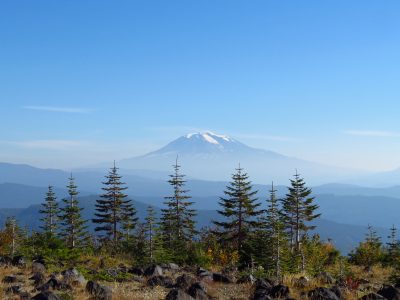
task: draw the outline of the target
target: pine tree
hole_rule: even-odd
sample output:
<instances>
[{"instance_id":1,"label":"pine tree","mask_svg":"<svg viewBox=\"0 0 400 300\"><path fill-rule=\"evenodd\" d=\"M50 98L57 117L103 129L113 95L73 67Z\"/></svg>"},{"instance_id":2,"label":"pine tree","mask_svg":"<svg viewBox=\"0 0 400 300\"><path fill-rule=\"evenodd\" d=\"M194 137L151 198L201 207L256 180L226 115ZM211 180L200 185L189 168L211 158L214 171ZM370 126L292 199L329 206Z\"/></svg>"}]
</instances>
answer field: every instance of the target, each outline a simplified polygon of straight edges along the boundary
<instances>
[{"instance_id":1,"label":"pine tree","mask_svg":"<svg viewBox=\"0 0 400 300\"><path fill-rule=\"evenodd\" d=\"M400 242L397 237L397 228L393 225L390 229L390 234L388 237L388 242L386 243L388 252L388 254L390 258L399 257L400 253Z\"/></svg>"},{"instance_id":2,"label":"pine tree","mask_svg":"<svg viewBox=\"0 0 400 300\"><path fill-rule=\"evenodd\" d=\"M127 196L124 192L127 188L121 180L122 176L118 175L118 168L116 167L114 161L114 165L110 170L103 185L102 190L105 192L100 196L101 199L96 200L96 210L95 217L92 221L96 224L100 224L95 229L96 232L104 232L106 235L101 237L106 241L111 241L115 246L122 239L124 231L131 230L133 229L137 220L136 216L136 212L130 200L126 200Z\"/></svg>"},{"instance_id":3,"label":"pine tree","mask_svg":"<svg viewBox=\"0 0 400 300\"><path fill-rule=\"evenodd\" d=\"M156 224L155 222L156 220L154 208L152 206L148 206L147 211L147 215L145 219L144 230L145 228L145 236L147 241L148 247L148 254L150 262L154 262L154 239L156 228Z\"/></svg>"},{"instance_id":4,"label":"pine tree","mask_svg":"<svg viewBox=\"0 0 400 300\"><path fill-rule=\"evenodd\" d=\"M52 186L49 186L46 195L45 201L42 205L42 209L38 212L44 216L39 220L41 220L43 224L41 227L45 233L54 236L58 228L58 218L59 210L57 200Z\"/></svg>"},{"instance_id":5,"label":"pine tree","mask_svg":"<svg viewBox=\"0 0 400 300\"><path fill-rule=\"evenodd\" d=\"M83 246L88 237L87 226L85 225L87 221L83 220L81 214L83 208L79 207L79 202L77 198L78 192L75 183L71 173L67 187L68 191L68 197L63 199L64 206L60 208L60 217L62 228L60 234L63 238L67 246L72 249L77 248Z\"/></svg>"},{"instance_id":6,"label":"pine tree","mask_svg":"<svg viewBox=\"0 0 400 300\"><path fill-rule=\"evenodd\" d=\"M239 165L235 172L232 176L232 180L226 188L224 193L227 197L221 197L219 203L222 209L217 212L226 219L223 221L212 221L218 227L221 238L231 244L237 251L239 255L239 259L243 262L245 257L251 256L251 253L245 253L244 249L244 245L249 235L261 225L257 218L263 211L259 209L260 204L255 197L258 191L252 191L253 188L248 176Z\"/></svg>"},{"instance_id":7,"label":"pine tree","mask_svg":"<svg viewBox=\"0 0 400 300\"><path fill-rule=\"evenodd\" d=\"M196 211L190 207L194 204L188 200L192 198L186 194L190 191L185 190L185 175L180 174L180 166L178 163L178 159L176 159L176 163L173 165L174 171L168 182L173 187L173 195L166 197L164 203L167 207L162 210L162 215L160 225L167 247L174 252L182 252L182 250L177 247L188 246L196 234L195 223L194 217L196 216Z\"/></svg>"},{"instance_id":8,"label":"pine tree","mask_svg":"<svg viewBox=\"0 0 400 300\"><path fill-rule=\"evenodd\" d=\"M319 208L317 204L313 204L314 197L311 197L312 190L306 186L305 180L296 172L294 179L290 179L291 185L288 189L288 193L283 200L283 211L282 209L285 225L289 231L290 245L292 251L296 250L298 252L302 251L300 250L302 236L306 235L309 230L313 230L315 226L308 225L307 223L319 217L321 215L314 212Z\"/></svg>"},{"instance_id":9,"label":"pine tree","mask_svg":"<svg viewBox=\"0 0 400 300\"><path fill-rule=\"evenodd\" d=\"M282 220L282 214L276 194L277 190L274 188L274 184L272 183L266 212L266 216L265 220L266 230L269 237L270 242L269 247L272 264L270 268L275 271L275 275L278 279L281 275L283 255L284 250L286 246L286 235L284 231L284 226Z\"/></svg>"}]
</instances>

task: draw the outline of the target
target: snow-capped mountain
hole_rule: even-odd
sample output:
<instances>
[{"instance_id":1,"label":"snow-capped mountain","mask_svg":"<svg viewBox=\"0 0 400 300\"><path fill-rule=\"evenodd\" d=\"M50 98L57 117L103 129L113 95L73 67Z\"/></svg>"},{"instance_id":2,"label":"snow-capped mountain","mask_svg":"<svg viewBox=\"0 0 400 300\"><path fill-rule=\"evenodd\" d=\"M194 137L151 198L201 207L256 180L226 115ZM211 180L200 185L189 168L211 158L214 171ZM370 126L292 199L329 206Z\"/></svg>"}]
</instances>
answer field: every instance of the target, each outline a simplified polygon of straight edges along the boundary
<instances>
[{"instance_id":1,"label":"snow-capped mountain","mask_svg":"<svg viewBox=\"0 0 400 300\"><path fill-rule=\"evenodd\" d=\"M162 155L187 156L185 155L206 156L234 155L253 154L255 155L266 154L280 156L280 154L268 151L252 148L226 135L220 135L210 132L205 132L203 133L190 133L175 140L158 150L144 155L147 157Z\"/></svg>"},{"instance_id":2,"label":"snow-capped mountain","mask_svg":"<svg viewBox=\"0 0 400 300\"><path fill-rule=\"evenodd\" d=\"M123 160L119 162L119 166L124 169L135 169L161 171L170 171L172 165L178 157L183 172L189 176L200 179L215 180L228 180L239 164L249 173L251 179L258 183L269 183L273 180L280 184L286 184L294 173L296 169L307 178L308 182L315 184L330 182L337 180L342 179L342 176L348 175L346 171L291 157L285 156L275 152L271 151L253 148L238 141L231 137L210 132L203 132L199 133L191 133L180 137L160 149L141 156Z\"/></svg>"}]
</instances>

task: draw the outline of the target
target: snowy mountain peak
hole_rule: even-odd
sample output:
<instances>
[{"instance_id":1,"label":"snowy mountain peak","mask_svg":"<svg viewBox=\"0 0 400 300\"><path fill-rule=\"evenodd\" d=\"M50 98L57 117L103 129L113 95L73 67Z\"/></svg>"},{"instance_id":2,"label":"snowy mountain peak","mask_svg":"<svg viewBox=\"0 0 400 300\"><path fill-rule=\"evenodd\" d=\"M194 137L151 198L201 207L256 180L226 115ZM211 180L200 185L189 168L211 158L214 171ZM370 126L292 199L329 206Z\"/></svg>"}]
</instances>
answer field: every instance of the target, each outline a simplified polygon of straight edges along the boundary
<instances>
[{"instance_id":1,"label":"snowy mountain peak","mask_svg":"<svg viewBox=\"0 0 400 300\"><path fill-rule=\"evenodd\" d=\"M190 139L199 139L215 145L221 145L221 143L228 142L235 142L235 140L225 135L219 135L209 131L205 131L207 132L199 133L191 133L186 135L185 138Z\"/></svg>"}]
</instances>

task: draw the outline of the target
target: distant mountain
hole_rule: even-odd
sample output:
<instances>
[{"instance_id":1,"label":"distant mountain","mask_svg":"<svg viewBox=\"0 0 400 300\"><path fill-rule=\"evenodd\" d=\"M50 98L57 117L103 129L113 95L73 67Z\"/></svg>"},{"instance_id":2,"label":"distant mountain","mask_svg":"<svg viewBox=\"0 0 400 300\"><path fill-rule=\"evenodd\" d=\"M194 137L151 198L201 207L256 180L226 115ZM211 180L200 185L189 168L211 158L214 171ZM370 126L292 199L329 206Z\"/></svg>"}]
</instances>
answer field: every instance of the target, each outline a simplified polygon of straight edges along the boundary
<instances>
[{"instance_id":1,"label":"distant mountain","mask_svg":"<svg viewBox=\"0 0 400 300\"><path fill-rule=\"evenodd\" d=\"M400 168L398 168L393 170L358 176L354 177L350 177L344 181L339 181L342 182L354 184L373 187L383 187L400 186Z\"/></svg>"},{"instance_id":2,"label":"distant mountain","mask_svg":"<svg viewBox=\"0 0 400 300\"><path fill-rule=\"evenodd\" d=\"M210 132L194 133L183 136L175 140L158 150L142 156L121 160L119 164L121 168L130 169L141 169L157 171L170 171L172 165L178 157L184 173L191 177L199 179L216 180L229 180L231 175L240 164L255 183L268 183L273 180L277 183L282 184L286 183L292 176L296 169L312 184L332 182L343 178L355 172L327 166L287 156L274 152L250 147L228 136L215 134Z\"/></svg>"},{"instance_id":3,"label":"distant mountain","mask_svg":"<svg viewBox=\"0 0 400 300\"><path fill-rule=\"evenodd\" d=\"M345 254L355 247L359 241L363 239L366 232L366 226L362 226L343 224L326 220L327 219L320 219L314 222L317 227L315 233L319 234L323 240L331 239L338 248ZM15 216L19 222L20 225L34 230L38 230L40 225L39 205L33 205L23 209L0 209L0 224L4 224L4 222L8 216ZM90 221L93 217L95 201L98 197L93 195L79 198L82 207L84 208L83 213L83 218L88 220L89 230L94 231L94 225ZM219 220L220 218L216 210L198 210L198 215L196 216L197 226L199 229L203 227L212 225L212 220ZM145 214L148 203L144 203L139 201L133 201L134 204L138 211L138 215L141 221L145 219ZM379 235L385 238L390 230L382 228L376 228ZM155 206L156 215L160 216L160 209Z\"/></svg>"}]
</instances>

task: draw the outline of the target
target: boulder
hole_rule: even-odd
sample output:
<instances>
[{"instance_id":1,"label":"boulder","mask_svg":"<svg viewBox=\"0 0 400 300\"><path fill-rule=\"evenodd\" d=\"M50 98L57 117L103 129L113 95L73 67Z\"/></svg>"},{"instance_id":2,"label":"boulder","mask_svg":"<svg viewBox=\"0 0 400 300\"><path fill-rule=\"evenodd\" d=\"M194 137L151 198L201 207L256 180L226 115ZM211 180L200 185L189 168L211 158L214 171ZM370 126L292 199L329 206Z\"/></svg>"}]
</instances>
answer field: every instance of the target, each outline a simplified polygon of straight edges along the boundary
<instances>
[{"instance_id":1,"label":"boulder","mask_svg":"<svg viewBox=\"0 0 400 300\"><path fill-rule=\"evenodd\" d=\"M273 298L286 298L289 296L290 290L289 292L289 287L285 286L286 285L278 284L280 285L273 286L269 293L269 295Z\"/></svg>"},{"instance_id":2,"label":"boulder","mask_svg":"<svg viewBox=\"0 0 400 300\"><path fill-rule=\"evenodd\" d=\"M197 272L197 276L202 277L210 277L212 280L213 273L206 270L207 269L202 268L198 268Z\"/></svg>"},{"instance_id":3,"label":"boulder","mask_svg":"<svg viewBox=\"0 0 400 300\"><path fill-rule=\"evenodd\" d=\"M358 300L385 300L387 299L382 296L376 293L371 293L366 295L365 295Z\"/></svg>"},{"instance_id":4,"label":"boulder","mask_svg":"<svg viewBox=\"0 0 400 300\"><path fill-rule=\"evenodd\" d=\"M233 283L233 282L230 278L223 274L219 273L212 273L212 277L213 281L223 283Z\"/></svg>"},{"instance_id":5,"label":"boulder","mask_svg":"<svg viewBox=\"0 0 400 300\"><path fill-rule=\"evenodd\" d=\"M296 279L293 280L293 285L296 287L300 288L304 288L308 286L310 281L308 277L302 276L300 278Z\"/></svg>"},{"instance_id":6,"label":"boulder","mask_svg":"<svg viewBox=\"0 0 400 300\"><path fill-rule=\"evenodd\" d=\"M86 281L82 274L75 268L71 268L66 270L61 273L63 276L63 282L70 285L74 286L85 285L86 283Z\"/></svg>"},{"instance_id":7,"label":"boulder","mask_svg":"<svg viewBox=\"0 0 400 300\"><path fill-rule=\"evenodd\" d=\"M12 265L15 266L20 267L24 267L26 265L26 261L24 257L22 256L15 256L12 260Z\"/></svg>"},{"instance_id":8,"label":"boulder","mask_svg":"<svg viewBox=\"0 0 400 300\"><path fill-rule=\"evenodd\" d=\"M400 290L391 285L387 285L383 287L376 293L378 294L389 300L400 300Z\"/></svg>"},{"instance_id":9,"label":"boulder","mask_svg":"<svg viewBox=\"0 0 400 300\"><path fill-rule=\"evenodd\" d=\"M128 273L129 273L139 276L140 276L144 275L144 271L143 268L135 267L134 267L130 269L129 268Z\"/></svg>"},{"instance_id":10,"label":"boulder","mask_svg":"<svg viewBox=\"0 0 400 300\"><path fill-rule=\"evenodd\" d=\"M180 289L187 290L196 280L191 276L185 273L176 278L176 280L175 287Z\"/></svg>"},{"instance_id":11,"label":"boulder","mask_svg":"<svg viewBox=\"0 0 400 300\"><path fill-rule=\"evenodd\" d=\"M165 299L166 300L196 300L193 298L183 290L181 289L172 289L167 295Z\"/></svg>"},{"instance_id":12,"label":"boulder","mask_svg":"<svg viewBox=\"0 0 400 300\"><path fill-rule=\"evenodd\" d=\"M12 275L8 275L4 277L2 281L4 283L5 283L9 284L18 282L18 278L16 276Z\"/></svg>"},{"instance_id":13,"label":"boulder","mask_svg":"<svg viewBox=\"0 0 400 300\"><path fill-rule=\"evenodd\" d=\"M47 291L46 292L42 292L32 297L32 300L61 300L61 298L55 294L51 292Z\"/></svg>"},{"instance_id":14,"label":"boulder","mask_svg":"<svg viewBox=\"0 0 400 300\"><path fill-rule=\"evenodd\" d=\"M86 291L91 295L91 299L100 300L112 300L112 291L109 287L101 285L96 282L92 281L88 281L86 285Z\"/></svg>"},{"instance_id":15,"label":"boulder","mask_svg":"<svg viewBox=\"0 0 400 300\"><path fill-rule=\"evenodd\" d=\"M45 265L39 262L33 262L32 265L31 270L32 268L32 273L44 273L46 272L46 268Z\"/></svg>"},{"instance_id":16,"label":"boulder","mask_svg":"<svg viewBox=\"0 0 400 300\"><path fill-rule=\"evenodd\" d=\"M147 284L150 286L162 286L164 287L171 288L174 286L174 282L173 281L170 277L164 276L152 276L147 280Z\"/></svg>"},{"instance_id":17,"label":"boulder","mask_svg":"<svg viewBox=\"0 0 400 300\"><path fill-rule=\"evenodd\" d=\"M162 266L156 265L151 265L145 269L144 274L146 277L157 276L161 276L163 275L163 271L161 267Z\"/></svg>"},{"instance_id":18,"label":"boulder","mask_svg":"<svg viewBox=\"0 0 400 300\"><path fill-rule=\"evenodd\" d=\"M180 270L180 268L177 264L173 263L169 263L168 265L167 263L167 268L170 270L176 271Z\"/></svg>"},{"instance_id":19,"label":"boulder","mask_svg":"<svg viewBox=\"0 0 400 300\"><path fill-rule=\"evenodd\" d=\"M320 287L308 292L307 295L309 300L340 300L340 299L334 291L328 288Z\"/></svg>"},{"instance_id":20,"label":"boulder","mask_svg":"<svg viewBox=\"0 0 400 300\"><path fill-rule=\"evenodd\" d=\"M262 279L258 279L255 284L255 288L254 293L252 299L255 300L269 300L273 298L270 295L270 293L273 287L272 283L270 281Z\"/></svg>"},{"instance_id":21,"label":"boulder","mask_svg":"<svg viewBox=\"0 0 400 300\"><path fill-rule=\"evenodd\" d=\"M36 288L37 287L44 284L46 280L46 279L43 273L35 273L28 279L33 280L33 283Z\"/></svg>"},{"instance_id":22,"label":"boulder","mask_svg":"<svg viewBox=\"0 0 400 300\"><path fill-rule=\"evenodd\" d=\"M6 293L11 294L20 294L22 290L21 291L21 286L17 285L13 285L15 286L8 287L6 290Z\"/></svg>"},{"instance_id":23,"label":"boulder","mask_svg":"<svg viewBox=\"0 0 400 300\"><path fill-rule=\"evenodd\" d=\"M189 295L197 300L209 300L210 298L207 294L207 290L206 286L202 283L200 282L196 282L198 283L194 283L189 287L188 292Z\"/></svg>"}]
</instances>

